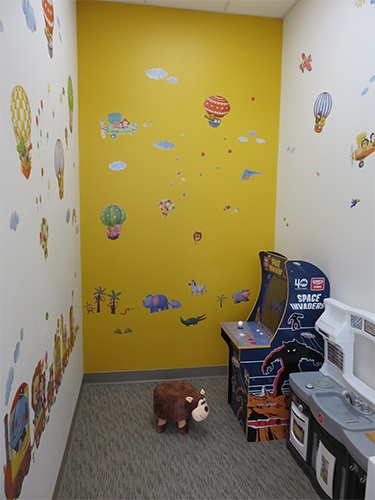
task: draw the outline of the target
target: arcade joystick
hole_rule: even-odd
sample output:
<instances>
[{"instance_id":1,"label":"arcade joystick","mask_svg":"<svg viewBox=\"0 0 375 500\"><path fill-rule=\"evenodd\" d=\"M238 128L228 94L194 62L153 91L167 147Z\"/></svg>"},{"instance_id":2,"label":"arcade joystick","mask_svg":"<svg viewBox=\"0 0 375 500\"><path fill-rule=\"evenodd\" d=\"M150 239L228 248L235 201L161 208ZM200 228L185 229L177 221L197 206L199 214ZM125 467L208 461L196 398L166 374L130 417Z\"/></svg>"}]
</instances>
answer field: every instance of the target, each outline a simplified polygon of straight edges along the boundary
<instances>
[{"instance_id":1,"label":"arcade joystick","mask_svg":"<svg viewBox=\"0 0 375 500\"><path fill-rule=\"evenodd\" d=\"M238 329L241 330L242 330L243 326L243 321L238 321L237 325L238 323Z\"/></svg>"}]
</instances>

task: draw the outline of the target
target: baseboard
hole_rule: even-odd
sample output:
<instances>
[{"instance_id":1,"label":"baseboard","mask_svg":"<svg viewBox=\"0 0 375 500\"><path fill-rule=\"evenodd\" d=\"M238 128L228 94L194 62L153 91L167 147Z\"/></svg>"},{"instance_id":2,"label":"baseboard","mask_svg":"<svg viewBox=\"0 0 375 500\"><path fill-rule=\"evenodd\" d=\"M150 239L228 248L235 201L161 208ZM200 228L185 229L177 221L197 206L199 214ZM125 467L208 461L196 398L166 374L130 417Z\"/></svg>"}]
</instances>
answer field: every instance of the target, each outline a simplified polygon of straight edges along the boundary
<instances>
[{"instance_id":1,"label":"baseboard","mask_svg":"<svg viewBox=\"0 0 375 500\"><path fill-rule=\"evenodd\" d=\"M227 366L208 366L206 367L199 367L175 369L166 369L150 370L132 371L102 372L84 373L83 384L107 384L112 383L135 382L157 381L166 380L179 379L202 378L222 376L227 376Z\"/></svg>"},{"instance_id":2,"label":"baseboard","mask_svg":"<svg viewBox=\"0 0 375 500\"><path fill-rule=\"evenodd\" d=\"M82 380L81 385L76 404L71 424L69 430L69 432L62 460L60 466L59 472L57 477L53 494L52 500L58 500L64 476L65 470L67 463L72 442L73 438L74 430L76 423L80 406L83 390L84 381Z\"/></svg>"}]
</instances>

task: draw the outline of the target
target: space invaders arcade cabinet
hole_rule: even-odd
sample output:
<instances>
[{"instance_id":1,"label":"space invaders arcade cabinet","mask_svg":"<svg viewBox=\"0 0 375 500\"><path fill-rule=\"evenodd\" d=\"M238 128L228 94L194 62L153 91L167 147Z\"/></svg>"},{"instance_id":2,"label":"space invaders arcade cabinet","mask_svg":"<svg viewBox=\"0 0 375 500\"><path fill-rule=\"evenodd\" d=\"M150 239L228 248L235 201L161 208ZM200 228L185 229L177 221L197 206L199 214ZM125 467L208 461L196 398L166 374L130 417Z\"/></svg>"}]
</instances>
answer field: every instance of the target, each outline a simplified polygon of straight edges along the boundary
<instances>
[{"instance_id":1,"label":"space invaders arcade cabinet","mask_svg":"<svg viewBox=\"0 0 375 500\"><path fill-rule=\"evenodd\" d=\"M319 370L324 360L324 346L322 338L315 330L315 322L324 310L324 299L329 297L329 282L327 276L313 264L303 261L289 260L284 256L275 252L263 252L259 252L261 267L261 287L255 306L245 322L221 322L221 335L229 348L228 371L228 401L245 433L247 441L258 441L284 439L288 437L290 398L289 374L293 372Z\"/></svg>"}]
</instances>

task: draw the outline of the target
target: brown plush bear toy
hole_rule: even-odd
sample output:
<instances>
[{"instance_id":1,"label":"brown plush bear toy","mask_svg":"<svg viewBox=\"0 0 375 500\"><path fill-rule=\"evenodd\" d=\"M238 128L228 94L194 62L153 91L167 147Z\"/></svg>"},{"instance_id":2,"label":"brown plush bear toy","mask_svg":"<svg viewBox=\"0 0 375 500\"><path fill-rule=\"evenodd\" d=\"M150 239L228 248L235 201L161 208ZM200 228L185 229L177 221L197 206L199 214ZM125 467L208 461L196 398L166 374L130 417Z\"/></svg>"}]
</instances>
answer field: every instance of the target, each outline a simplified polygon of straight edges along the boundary
<instances>
[{"instance_id":1,"label":"brown plush bear toy","mask_svg":"<svg viewBox=\"0 0 375 500\"><path fill-rule=\"evenodd\" d=\"M192 418L198 422L204 420L209 415L209 409L204 396L205 392L202 388L199 394L191 383L184 381L167 381L159 384L154 390L154 398L153 402L154 412L158 418L157 427L157 432L161 433L165 431L168 422L178 422L178 432L181 434L188 434L188 421Z\"/></svg>"}]
</instances>

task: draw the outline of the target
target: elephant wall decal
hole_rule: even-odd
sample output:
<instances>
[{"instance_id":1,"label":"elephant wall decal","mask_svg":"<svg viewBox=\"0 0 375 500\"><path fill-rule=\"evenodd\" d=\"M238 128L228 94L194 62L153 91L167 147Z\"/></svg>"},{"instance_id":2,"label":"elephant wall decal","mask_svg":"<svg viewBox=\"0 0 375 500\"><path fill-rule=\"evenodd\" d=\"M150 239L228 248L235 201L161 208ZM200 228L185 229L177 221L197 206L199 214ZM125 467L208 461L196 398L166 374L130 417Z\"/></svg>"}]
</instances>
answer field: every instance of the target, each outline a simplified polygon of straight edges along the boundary
<instances>
[{"instance_id":1,"label":"elephant wall decal","mask_svg":"<svg viewBox=\"0 0 375 500\"><path fill-rule=\"evenodd\" d=\"M142 302L144 307L150 309L150 314L157 312L165 310L168 310L169 306L167 297L165 295L159 294L155 295L149 294Z\"/></svg>"},{"instance_id":2,"label":"elephant wall decal","mask_svg":"<svg viewBox=\"0 0 375 500\"><path fill-rule=\"evenodd\" d=\"M182 305L180 301L178 300L171 300L169 303L169 304L172 308L173 309L177 309L182 307Z\"/></svg>"}]
</instances>

